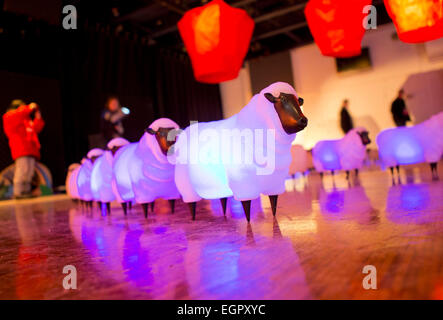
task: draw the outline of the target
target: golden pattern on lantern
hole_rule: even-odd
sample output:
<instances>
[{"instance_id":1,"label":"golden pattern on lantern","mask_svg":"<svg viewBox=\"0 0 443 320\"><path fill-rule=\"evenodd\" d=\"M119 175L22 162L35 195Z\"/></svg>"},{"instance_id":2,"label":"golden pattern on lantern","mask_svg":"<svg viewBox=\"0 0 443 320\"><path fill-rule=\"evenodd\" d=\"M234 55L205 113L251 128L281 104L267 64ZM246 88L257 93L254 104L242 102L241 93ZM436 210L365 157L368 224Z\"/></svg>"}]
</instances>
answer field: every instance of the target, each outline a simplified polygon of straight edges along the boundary
<instances>
[{"instance_id":1,"label":"golden pattern on lantern","mask_svg":"<svg viewBox=\"0 0 443 320\"><path fill-rule=\"evenodd\" d=\"M391 0L389 1L393 11L396 12L396 20L398 27L401 32L406 32L425 27L431 27L435 25L437 21L443 17L443 0L436 1L410 0Z\"/></svg>"},{"instance_id":2,"label":"golden pattern on lantern","mask_svg":"<svg viewBox=\"0 0 443 320\"><path fill-rule=\"evenodd\" d=\"M208 6L202 11L200 15L196 16L193 22L193 26L194 32L196 49L198 53L203 54L209 52L218 46L220 39L220 8L218 4L213 4L215 5Z\"/></svg>"}]
</instances>

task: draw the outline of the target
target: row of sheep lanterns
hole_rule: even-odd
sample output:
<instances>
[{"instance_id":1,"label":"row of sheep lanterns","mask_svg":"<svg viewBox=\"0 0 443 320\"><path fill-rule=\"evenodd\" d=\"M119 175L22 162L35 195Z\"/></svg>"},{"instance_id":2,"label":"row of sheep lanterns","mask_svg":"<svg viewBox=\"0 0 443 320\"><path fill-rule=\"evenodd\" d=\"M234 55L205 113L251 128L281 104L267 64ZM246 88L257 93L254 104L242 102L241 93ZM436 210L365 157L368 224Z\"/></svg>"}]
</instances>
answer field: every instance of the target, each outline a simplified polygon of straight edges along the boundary
<instances>
[{"instance_id":1,"label":"row of sheep lanterns","mask_svg":"<svg viewBox=\"0 0 443 320\"><path fill-rule=\"evenodd\" d=\"M146 218L150 207L154 211L154 201L159 198L168 200L173 213L176 200L181 198L189 207L193 221L196 216L196 203L202 199L220 199L224 214L226 214L227 199L233 197L241 202L248 222L250 221L251 200L259 198L261 194L269 196L272 212L275 217L278 197L285 191L285 181L290 174L307 170L307 152L301 146L291 146L296 134L309 124L302 111L303 100L288 83L277 82L262 90L237 114L227 119L204 123L192 124L183 130L171 119L161 118L152 123L138 142L132 143L122 138L112 139L107 146L107 150L92 149L80 164L72 164L69 168L66 183L67 192L72 199L77 199L92 207L93 200L106 207L110 214L110 203L116 201L121 204L125 215L133 203L141 204ZM417 126L383 130L377 137L380 157L383 164L392 169L399 165L423 162L431 163L433 178L437 175L436 166L443 153L443 111ZM319 172L343 170L348 174L352 170L358 171L363 165L366 154L366 146L370 141L368 133L363 127L352 129L343 139L318 142L312 151L314 168ZM238 150L231 145L221 138L225 132L258 132L272 132L272 140L266 138L247 140L237 136ZM256 155L258 150L267 155L275 155L270 159L249 159L241 156L239 161L236 153L246 153L250 149ZM189 152L196 143L197 152Z\"/></svg>"}]
</instances>

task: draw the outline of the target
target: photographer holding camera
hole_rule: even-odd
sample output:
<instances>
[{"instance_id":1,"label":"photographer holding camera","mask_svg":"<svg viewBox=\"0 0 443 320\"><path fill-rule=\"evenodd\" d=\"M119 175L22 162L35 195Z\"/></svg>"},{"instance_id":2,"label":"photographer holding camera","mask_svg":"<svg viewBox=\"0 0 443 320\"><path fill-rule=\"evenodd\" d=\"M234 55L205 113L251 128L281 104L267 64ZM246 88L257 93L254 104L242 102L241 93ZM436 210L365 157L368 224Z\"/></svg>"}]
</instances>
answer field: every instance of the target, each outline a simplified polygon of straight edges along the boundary
<instances>
[{"instance_id":1,"label":"photographer holding camera","mask_svg":"<svg viewBox=\"0 0 443 320\"><path fill-rule=\"evenodd\" d=\"M31 183L35 167L35 161L40 159L40 144L38 136L45 124L40 112L39 107L36 103L31 103L27 105L24 101L16 99L12 101L7 111L3 116L3 125L5 133L8 138L12 157L15 162L15 170L13 182L14 198L19 199L27 198L31 197Z\"/></svg>"}]
</instances>

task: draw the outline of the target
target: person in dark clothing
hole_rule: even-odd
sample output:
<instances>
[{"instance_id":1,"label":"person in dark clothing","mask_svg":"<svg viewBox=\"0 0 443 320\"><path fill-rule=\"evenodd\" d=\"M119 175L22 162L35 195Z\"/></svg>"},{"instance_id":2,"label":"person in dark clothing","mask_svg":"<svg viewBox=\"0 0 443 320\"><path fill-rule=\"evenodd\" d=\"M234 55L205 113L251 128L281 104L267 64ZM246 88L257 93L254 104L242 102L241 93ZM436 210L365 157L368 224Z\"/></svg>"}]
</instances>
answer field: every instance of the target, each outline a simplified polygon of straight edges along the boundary
<instances>
[{"instance_id":1,"label":"person in dark clothing","mask_svg":"<svg viewBox=\"0 0 443 320\"><path fill-rule=\"evenodd\" d=\"M119 137L123 137L124 129L122 121L127 115L128 111L124 112L125 108L121 108L119 100L116 96L110 96L106 102L105 109L102 114L101 119L101 131L106 141L109 141L115 138Z\"/></svg>"},{"instance_id":2,"label":"person in dark clothing","mask_svg":"<svg viewBox=\"0 0 443 320\"><path fill-rule=\"evenodd\" d=\"M348 110L349 101L347 99L343 101L343 102L340 114L340 121L341 127L345 135L347 133L354 128L353 121Z\"/></svg>"},{"instance_id":3,"label":"person in dark clothing","mask_svg":"<svg viewBox=\"0 0 443 320\"><path fill-rule=\"evenodd\" d=\"M404 92L403 90L399 90L398 96L393 102L391 106L391 112L393 116L393 119L397 127L404 126L406 125L406 122L411 120L408 111L407 111L405 102L403 98Z\"/></svg>"}]
</instances>

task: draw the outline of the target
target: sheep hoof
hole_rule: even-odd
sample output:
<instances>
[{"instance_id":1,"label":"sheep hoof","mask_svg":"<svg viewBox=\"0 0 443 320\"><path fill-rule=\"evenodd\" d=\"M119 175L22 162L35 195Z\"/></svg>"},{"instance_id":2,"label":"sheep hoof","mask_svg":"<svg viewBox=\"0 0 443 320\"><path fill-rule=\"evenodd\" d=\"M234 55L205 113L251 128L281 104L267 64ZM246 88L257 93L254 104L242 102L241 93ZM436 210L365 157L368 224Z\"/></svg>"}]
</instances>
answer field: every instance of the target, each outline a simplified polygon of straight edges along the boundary
<instances>
[{"instance_id":1,"label":"sheep hoof","mask_svg":"<svg viewBox=\"0 0 443 320\"><path fill-rule=\"evenodd\" d=\"M154 212L154 207L155 203L153 200L150 204L151 212Z\"/></svg>"},{"instance_id":2,"label":"sheep hoof","mask_svg":"<svg viewBox=\"0 0 443 320\"><path fill-rule=\"evenodd\" d=\"M228 198L222 198L220 199L223 211L224 216L226 216L227 199Z\"/></svg>"},{"instance_id":3,"label":"sheep hoof","mask_svg":"<svg viewBox=\"0 0 443 320\"><path fill-rule=\"evenodd\" d=\"M250 214L251 200L246 200L248 201L241 201L248 223L250 223Z\"/></svg>"},{"instance_id":4,"label":"sheep hoof","mask_svg":"<svg viewBox=\"0 0 443 320\"><path fill-rule=\"evenodd\" d=\"M196 212L196 202L192 202L188 203L188 204L192 217L193 222L195 220Z\"/></svg>"},{"instance_id":5,"label":"sheep hoof","mask_svg":"<svg viewBox=\"0 0 443 320\"><path fill-rule=\"evenodd\" d=\"M148 215L148 203L144 203L140 205L142 205L142 206L145 218L147 219Z\"/></svg>"},{"instance_id":6,"label":"sheep hoof","mask_svg":"<svg viewBox=\"0 0 443 320\"><path fill-rule=\"evenodd\" d=\"M277 205L278 195L270 195L269 197L271 205L272 212L274 217L276 216L276 211Z\"/></svg>"},{"instance_id":7,"label":"sheep hoof","mask_svg":"<svg viewBox=\"0 0 443 320\"><path fill-rule=\"evenodd\" d=\"M125 216L127 215L127 208L128 206L126 202L122 202L124 203L121 203L123 211Z\"/></svg>"},{"instance_id":8,"label":"sheep hoof","mask_svg":"<svg viewBox=\"0 0 443 320\"><path fill-rule=\"evenodd\" d=\"M175 209L175 200L173 199L171 200L169 200L170 208L171 208L171 212L174 213Z\"/></svg>"}]
</instances>

